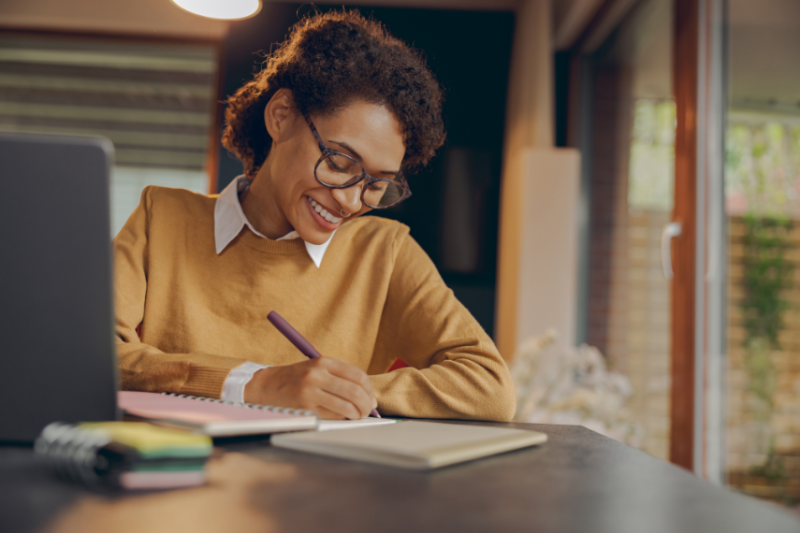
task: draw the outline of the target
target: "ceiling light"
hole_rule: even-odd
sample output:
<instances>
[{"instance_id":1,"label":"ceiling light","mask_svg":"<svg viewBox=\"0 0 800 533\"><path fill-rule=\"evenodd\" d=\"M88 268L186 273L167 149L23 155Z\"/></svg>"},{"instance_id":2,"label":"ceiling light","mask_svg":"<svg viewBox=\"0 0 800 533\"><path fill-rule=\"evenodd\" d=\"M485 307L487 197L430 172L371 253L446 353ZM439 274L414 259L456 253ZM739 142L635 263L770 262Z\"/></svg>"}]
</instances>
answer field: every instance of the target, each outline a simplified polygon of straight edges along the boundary
<instances>
[{"instance_id":1,"label":"ceiling light","mask_svg":"<svg viewBox=\"0 0 800 533\"><path fill-rule=\"evenodd\" d=\"M192 13L202 16L210 18L230 20L250 17L258 13L261 8L261 0L172 0L178 6Z\"/></svg>"}]
</instances>

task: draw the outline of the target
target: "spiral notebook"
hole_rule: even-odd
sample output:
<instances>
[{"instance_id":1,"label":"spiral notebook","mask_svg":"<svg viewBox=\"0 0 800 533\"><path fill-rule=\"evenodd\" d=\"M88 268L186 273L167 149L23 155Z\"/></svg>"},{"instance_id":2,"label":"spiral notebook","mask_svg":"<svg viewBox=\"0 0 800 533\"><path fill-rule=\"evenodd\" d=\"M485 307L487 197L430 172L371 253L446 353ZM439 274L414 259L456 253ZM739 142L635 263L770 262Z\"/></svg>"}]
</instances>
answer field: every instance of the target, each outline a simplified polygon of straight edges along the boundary
<instances>
[{"instance_id":1,"label":"spiral notebook","mask_svg":"<svg viewBox=\"0 0 800 533\"><path fill-rule=\"evenodd\" d=\"M179 488L202 485L206 482L205 464L213 452L213 441L207 436L197 435L140 422L106 422L67 424L55 422L48 425L36 440L34 448L51 472L64 479L98 489L160 489Z\"/></svg>"},{"instance_id":2,"label":"spiral notebook","mask_svg":"<svg viewBox=\"0 0 800 533\"><path fill-rule=\"evenodd\" d=\"M225 437L316 429L318 423L316 414L312 411L230 402L206 398L165 393L155 393L128 391L119 391L118 396L118 406L127 416L166 426L180 427L213 437Z\"/></svg>"}]
</instances>

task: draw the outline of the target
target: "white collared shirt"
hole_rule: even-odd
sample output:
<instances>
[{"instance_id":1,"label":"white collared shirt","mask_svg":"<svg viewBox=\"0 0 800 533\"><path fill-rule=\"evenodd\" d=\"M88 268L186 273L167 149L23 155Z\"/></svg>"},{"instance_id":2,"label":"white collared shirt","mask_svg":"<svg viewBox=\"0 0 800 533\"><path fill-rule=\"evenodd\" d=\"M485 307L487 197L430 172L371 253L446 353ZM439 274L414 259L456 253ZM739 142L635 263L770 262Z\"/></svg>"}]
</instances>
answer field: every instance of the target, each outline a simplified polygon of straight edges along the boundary
<instances>
[{"instance_id":1,"label":"white collared shirt","mask_svg":"<svg viewBox=\"0 0 800 533\"><path fill-rule=\"evenodd\" d=\"M257 231L247 219L242 209L239 197L241 193L248 190L252 182L244 175L240 175L231 182L220 194L215 204L214 220L216 254L221 254L245 226L256 235L263 238L268 238ZM324 244L317 245L305 242L306 249L314 264L319 268L326 251L336 231L334 230L328 240ZM300 238L295 230L276 240L291 240Z\"/></svg>"},{"instance_id":2,"label":"white collared shirt","mask_svg":"<svg viewBox=\"0 0 800 533\"><path fill-rule=\"evenodd\" d=\"M245 215L241 205L239 195L249 189L251 182L245 175L241 175L236 178L220 193L215 204L214 217L215 245L217 255L221 254L239 234L245 226L256 235L262 238L267 238L255 229ZM222 401L244 402L244 388L256 372L269 366L255 363L248 361L233 369L226 378L221 396ZM325 243L318 245L305 242L306 251L318 269L328 247L335 233L335 229ZM291 240L300 238L295 230L277 240Z\"/></svg>"}]
</instances>

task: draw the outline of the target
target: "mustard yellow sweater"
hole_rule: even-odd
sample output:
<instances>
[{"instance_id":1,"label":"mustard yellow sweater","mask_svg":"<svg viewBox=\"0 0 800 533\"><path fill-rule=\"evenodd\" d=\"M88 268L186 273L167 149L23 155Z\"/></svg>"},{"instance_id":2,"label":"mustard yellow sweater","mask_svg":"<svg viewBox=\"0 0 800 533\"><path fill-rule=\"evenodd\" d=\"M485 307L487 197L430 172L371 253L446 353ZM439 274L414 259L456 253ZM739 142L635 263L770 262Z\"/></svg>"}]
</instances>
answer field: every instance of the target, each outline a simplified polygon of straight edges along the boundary
<instances>
[{"instance_id":1,"label":"mustard yellow sweater","mask_svg":"<svg viewBox=\"0 0 800 533\"><path fill-rule=\"evenodd\" d=\"M265 317L272 309L280 313L324 355L338 358L365 370L371 377L382 414L417 417L510 420L515 410L515 396L507 367L489 337L445 285L432 262L401 223L374 217L361 217L342 225L331 241L319 269L314 265L301 240L275 241L259 237L245 228L219 256L214 249L214 197L176 189L149 187L142 194L141 202L114 241L116 328L121 384L124 390L165 391L219 398L228 372L246 360L269 365L284 365L303 361L305 357L278 332ZM386 373L396 357L404 360L410 367Z\"/></svg>"}]
</instances>

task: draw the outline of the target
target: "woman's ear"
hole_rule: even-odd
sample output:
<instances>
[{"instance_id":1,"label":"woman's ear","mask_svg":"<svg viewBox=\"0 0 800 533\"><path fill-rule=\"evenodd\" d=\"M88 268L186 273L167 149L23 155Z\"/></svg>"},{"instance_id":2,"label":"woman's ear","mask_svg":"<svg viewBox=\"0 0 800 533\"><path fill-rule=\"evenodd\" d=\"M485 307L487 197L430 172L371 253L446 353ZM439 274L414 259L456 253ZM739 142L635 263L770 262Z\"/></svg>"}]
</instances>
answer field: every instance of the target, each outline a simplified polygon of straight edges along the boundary
<instances>
[{"instance_id":1,"label":"woman's ear","mask_svg":"<svg viewBox=\"0 0 800 533\"><path fill-rule=\"evenodd\" d=\"M278 143L289 137L296 115L296 111L290 89L280 88L272 97L265 107L264 116L265 125L268 132L274 143Z\"/></svg>"}]
</instances>

